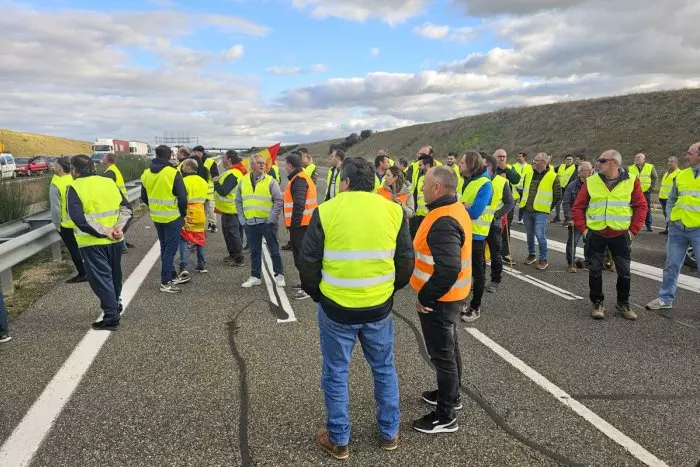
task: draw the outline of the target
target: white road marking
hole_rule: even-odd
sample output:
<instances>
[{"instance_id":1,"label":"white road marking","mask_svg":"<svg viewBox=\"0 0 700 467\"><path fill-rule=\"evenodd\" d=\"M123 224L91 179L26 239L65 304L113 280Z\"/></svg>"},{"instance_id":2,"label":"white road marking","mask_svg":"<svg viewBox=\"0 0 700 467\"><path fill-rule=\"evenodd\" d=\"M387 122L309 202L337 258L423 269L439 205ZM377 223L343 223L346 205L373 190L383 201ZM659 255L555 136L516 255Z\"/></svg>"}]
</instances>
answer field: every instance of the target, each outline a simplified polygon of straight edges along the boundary
<instances>
[{"instance_id":1,"label":"white road marking","mask_svg":"<svg viewBox=\"0 0 700 467\"><path fill-rule=\"evenodd\" d=\"M263 277L263 281L267 289L269 297L274 306L278 306L278 302L273 288L274 284L270 277L270 276L264 264L261 265L261 270ZM264 252L264 247L263 250Z\"/></svg>"},{"instance_id":2,"label":"white road marking","mask_svg":"<svg viewBox=\"0 0 700 467\"><path fill-rule=\"evenodd\" d=\"M632 261L630 266L631 272L637 275L662 282L663 278L663 269ZM680 274L678 280L678 287L700 294L700 279L686 275ZM566 252L566 244L553 240L547 239L548 248L557 251L562 252ZM527 241L527 234L517 231L511 229L511 238L523 241ZM583 248L577 247L577 253L583 256Z\"/></svg>"},{"instance_id":3,"label":"white road marking","mask_svg":"<svg viewBox=\"0 0 700 467\"><path fill-rule=\"evenodd\" d=\"M283 287L277 287L277 289L283 310L288 314L288 318L283 320L277 319L278 324L282 323L297 322L296 318L290 302ZM274 269L268 247L266 242L264 242L262 247L264 260L270 272L271 277L274 273ZM277 286L272 279L270 282L273 286ZM267 279L269 276L265 275Z\"/></svg>"},{"instance_id":4,"label":"white road marking","mask_svg":"<svg viewBox=\"0 0 700 467\"><path fill-rule=\"evenodd\" d=\"M471 335L494 352L540 387L551 394L564 405L572 410L587 421L613 441L620 445L636 458L647 465L657 467L668 467L666 463L656 457L650 452L589 409L528 365L491 339L476 328L465 328Z\"/></svg>"},{"instance_id":5,"label":"white road marking","mask_svg":"<svg viewBox=\"0 0 700 467\"><path fill-rule=\"evenodd\" d=\"M28 465L63 409L70 399L102 347L112 333L107 331L97 331L90 329L48 384L18 425L0 448L0 465L4 467L19 467ZM123 285L122 300L125 312L142 283L160 256L160 245L156 242Z\"/></svg>"},{"instance_id":6,"label":"white road marking","mask_svg":"<svg viewBox=\"0 0 700 467\"><path fill-rule=\"evenodd\" d=\"M523 281L570 301L577 300L583 300L583 297L577 295L567 290L558 287L535 277L525 274L506 265L507 264L504 260L503 272ZM490 264L489 260L486 264Z\"/></svg>"}]
</instances>

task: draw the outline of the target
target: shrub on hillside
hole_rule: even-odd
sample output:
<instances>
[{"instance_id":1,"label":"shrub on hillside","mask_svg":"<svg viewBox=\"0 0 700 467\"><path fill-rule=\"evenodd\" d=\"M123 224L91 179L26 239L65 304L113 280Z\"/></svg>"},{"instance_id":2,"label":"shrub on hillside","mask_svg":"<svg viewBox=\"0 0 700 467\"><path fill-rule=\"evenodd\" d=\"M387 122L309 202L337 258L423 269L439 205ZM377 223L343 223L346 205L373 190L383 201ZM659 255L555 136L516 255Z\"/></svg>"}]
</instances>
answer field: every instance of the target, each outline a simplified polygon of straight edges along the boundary
<instances>
[{"instance_id":1,"label":"shrub on hillside","mask_svg":"<svg viewBox=\"0 0 700 467\"><path fill-rule=\"evenodd\" d=\"M361 139L366 139L372 136L372 130L368 129L365 130L361 131L360 136Z\"/></svg>"}]
</instances>

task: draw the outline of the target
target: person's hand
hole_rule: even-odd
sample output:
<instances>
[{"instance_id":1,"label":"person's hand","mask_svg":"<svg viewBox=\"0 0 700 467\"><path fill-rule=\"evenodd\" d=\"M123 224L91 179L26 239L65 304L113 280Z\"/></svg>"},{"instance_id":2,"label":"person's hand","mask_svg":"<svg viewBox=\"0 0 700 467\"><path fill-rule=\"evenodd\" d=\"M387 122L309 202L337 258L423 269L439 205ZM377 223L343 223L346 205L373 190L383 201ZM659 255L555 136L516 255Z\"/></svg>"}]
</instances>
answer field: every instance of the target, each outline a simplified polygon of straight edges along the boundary
<instances>
[{"instance_id":1,"label":"person's hand","mask_svg":"<svg viewBox=\"0 0 700 467\"><path fill-rule=\"evenodd\" d=\"M212 178L213 183L214 182L218 182L220 178L220 176L216 176Z\"/></svg>"},{"instance_id":2,"label":"person's hand","mask_svg":"<svg viewBox=\"0 0 700 467\"><path fill-rule=\"evenodd\" d=\"M589 230L590 229L586 228L583 233L582 236L585 238L589 237L588 236Z\"/></svg>"},{"instance_id":3,"label":"person's hand","mask_svg":"<svg viewBox=\"0 0 700 467\"><path fill-rule=\"evenodd\" d=\"M109 240L115 241L116 239L114 236L114 229L109 228L105 234Z\"/></svg>"},{"instance_id":4,"label":"person's hand","mask_svg":"<svg viewBox=\"0 0 700 467\"><path fill-rule=\"evenodd\" d=\"M124 234L122 228L115 228L112 233L113 236L115 240L119 240L123 238L124 236Z\"/></svg>"},{"instance_id":5,"label":"person's hand","mask_svg":"<svg viewBox=\"0 0 700 467\"><path fill-rule=\"evenodd\" d=\"M422 305L419 301L416 301L416 308L419 313L422 313L427 314L434 311L433 309Z\"/></svg>"}]
</instances>

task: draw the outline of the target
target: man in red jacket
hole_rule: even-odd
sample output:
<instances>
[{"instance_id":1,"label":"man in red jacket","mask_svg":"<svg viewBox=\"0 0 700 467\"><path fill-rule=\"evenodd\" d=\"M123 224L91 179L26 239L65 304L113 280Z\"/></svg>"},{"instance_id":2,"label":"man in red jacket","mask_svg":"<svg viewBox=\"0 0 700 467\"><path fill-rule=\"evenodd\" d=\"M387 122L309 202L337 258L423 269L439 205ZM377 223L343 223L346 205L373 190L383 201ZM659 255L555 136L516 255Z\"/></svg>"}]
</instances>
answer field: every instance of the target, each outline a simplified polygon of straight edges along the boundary
<instances>
[{"instance_id":1,"label":"man in red jacket","mask_svg":"<svg viewBox=\"0 0 700 467\"><path fill-rule=\"evenodd\" d=\"M622 160L620 153L614 150L607 150L597 160L598 173L589 177L582 186L571 210L571 217L577 230L583 233L589 258L589 276L590 298L594 306L591 316L595 319L603 319L605 315L602 281L603 261L606 247L611 251L617 271L617 301L616 308L628 320L637 320L637 314L629 308L629 298L631 282L630 259L632 236L636 235L643 227L648 208L639 180L635 177L631 177L627 171L621 170Z\"/></svg>"}]
</instances>

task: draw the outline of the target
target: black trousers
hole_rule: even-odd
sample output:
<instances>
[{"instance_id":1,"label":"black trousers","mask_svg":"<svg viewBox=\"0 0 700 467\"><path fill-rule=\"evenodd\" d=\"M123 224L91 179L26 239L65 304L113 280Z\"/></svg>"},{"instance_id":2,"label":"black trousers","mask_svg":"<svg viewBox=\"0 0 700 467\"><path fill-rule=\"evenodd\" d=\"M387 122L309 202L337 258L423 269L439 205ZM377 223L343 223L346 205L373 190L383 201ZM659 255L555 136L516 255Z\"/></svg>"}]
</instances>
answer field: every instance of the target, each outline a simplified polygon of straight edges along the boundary
<instances>
[{"instance_id":1,"label":"black trousers","mask_svg":"<svg viewBox=\"0 0 700 467\"><path fill-rule=\"evenodd\" d=\"M414 239L416 234L419 229L422 222L425 217L423 216L413 216L409 221L409 228L410 234L412 239Z\"/></svg>"},{"instance_id":2,"label":"black trousers","mask_svg":"<svg viewBox=\"0 0 700 467\"><path fill-rule=\"evenodd\" d=\"M617 277L617 303L628 304L631 284L630 260L631 254L631 241L629 232L613 238L605 238L600 236L595 232L589 231L586 241L586 249L588 254L590 299L594 304L602 303L604 299L602 277L605 249L608 248L612 255L616 267Z\"/></svg>"},{"instance_id":3,"label":"black trousers","mask_svg":"<svg viewBox=\"0 0 700 467\"><path fill-rule=\"evenodd\" d=\"M437 412L440 419L445 420L453 420L456 415L454 408L457 402L462 374L462 362L459 347L457 325L459 321L460 313L464 306L464 300L455 302L439 303L433 307L434 311L429 313L419 313L420 322L427 350L436 371L438 391L437 404Z\"/></svg>"},{"instance_id":4,"label":"black trousers","mask_svg":"<svg viewBox=\"0 0 700 467\"><path fill-rule=\"evenodd\" d=\"M473 309L477 309L480 307L484 291L485 283L485 247L486 241L472 239L472 276L473 280L472 285L472 298L469 306Z\"/></svg>"},{"instance_id":5,"label":"black trousers","mask_svg":"<svg viewBox=\"0 0 700 467\"><path fill-rule=\"evenodd\" d=\"M292 248L293 257L295 266L299 269L298 260L303 242L308 226L299 227L289 227L290 240Z\"/></svg>"},{"instance_id":6,"label":"black trousers","mask_svg":"<svg viewBox=\"0 0 700 467\"><path fill-rule=\"evenodd\" d=\"M120 318L118 304L122 288L122 279L121 258L123 250L122 242L105 245L84 247L80 249L86 268L88 281L93 291L99 299L104 315L103 322L111 324L118 323Z\"/></svg>"},{"instance_id":7,"label":"black trousers","mask_svg":"<svg viewBox=\"0 0 700 467\"><path fill-rule=\"evenodd\" d=\"M228 214L222 213L221 218L222 230L228 254L232 258L237 262L240 262L244 261L240 231L240 227L237 214Z\"/></svg>"},{"instance_id":8,"label":"black trousers","mask_svg":"<svg viewBox=\"0 0 700 467\"><path fill-rule=\"evenodd\" d=\"M71 259L74 264L79 275L84 276L86 275L86 271L77 242L75 238L73 229L69 228L61 227L58 233L69 252Z\"/></svg>"},{"instance_id":9,"label":"black trousers","mask_svg":"<svg viewBox=\"0 0 700 467\"><path fill-rule=\"evenodd\" d=\"M489 234L486 240L490 250L491 272L491 281L495 283L500 283L502 278L503 265L502 250L502 229L496 228L492 225L490 229Z\"/></svg>"}]
</instances>

